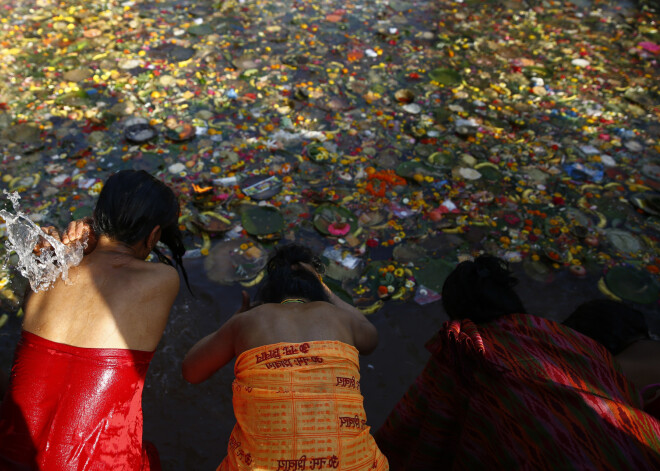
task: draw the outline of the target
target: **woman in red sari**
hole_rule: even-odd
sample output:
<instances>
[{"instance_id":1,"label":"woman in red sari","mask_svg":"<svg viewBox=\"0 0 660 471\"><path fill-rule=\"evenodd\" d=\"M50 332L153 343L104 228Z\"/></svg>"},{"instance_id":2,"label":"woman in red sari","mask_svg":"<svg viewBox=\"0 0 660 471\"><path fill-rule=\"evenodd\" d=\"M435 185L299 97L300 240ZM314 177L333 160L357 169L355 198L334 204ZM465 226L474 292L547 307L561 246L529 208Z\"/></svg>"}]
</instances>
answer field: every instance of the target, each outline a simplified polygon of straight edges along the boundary
<instances>
[{"instance_id":1,"label":"woman in red sari","mask_svg":"<svg viewBox=\"0 0 660 471\"><path fill-rule=\"evenodd\" d=\"M168 246L177 265L182 268L181 257L185 251L178 226L179 203L171 189L145 172L128 170L116 173L108 179L99 197L93 216L93 239L81 263L69 270L69 285L59 280L48 290L29 294L25 299L23 331L16 350L8 389L0 410L0 470L35 469L51 471L115 470L130 471L160 469L157 451L143 442L141 397L147 368L161 337L179 287L179 276L172 263L155 248L159 241ZM90 232L89 224L74 222L62 237L63 243L70 243ZM144 261L153 250L164 263L151 263Z\"/></svg>"}]
</instances>

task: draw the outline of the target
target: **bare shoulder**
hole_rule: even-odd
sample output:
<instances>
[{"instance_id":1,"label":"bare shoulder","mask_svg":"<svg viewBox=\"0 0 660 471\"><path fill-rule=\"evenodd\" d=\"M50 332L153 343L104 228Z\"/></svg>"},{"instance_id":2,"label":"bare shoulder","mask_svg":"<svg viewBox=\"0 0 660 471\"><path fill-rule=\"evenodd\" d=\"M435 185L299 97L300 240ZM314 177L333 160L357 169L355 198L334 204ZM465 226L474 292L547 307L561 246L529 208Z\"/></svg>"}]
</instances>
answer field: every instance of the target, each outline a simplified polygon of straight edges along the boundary
<instances>
[{"instance_id":1,"label":"bare shoulder","mask_svg":"<svg viewBox=\"0 0 660 471\"><path fill-rule=\"evenodd\" d=\"M153 267L154 271L158 273L159 278L164 282L166 282L170 284L174 284L178 285L180 281L178 272L176 268L170 265L163 263L150 263Z\"/></svg>"},{"instance_id":2,"label":"bare shoulder","mask_svg":"<svg viewBox=\"0 0 660 471\"><path fill-rule=\"evenodd\" d=\"M173 267L163 263L140 262L140 265L136 266L134 274L136 283L131 285L141 294L136 294L139 299L164 306L168 312L175 299L180 289L180 281L178 271Z\"/></svg>"},{"instance_id":3,"label":"bare shoulder","mask_svg":"<svg viewBox=\"0 0 660 471\"><path fill-rule=\"evenodd\" d=\"M169 287L178 286L180 281L178 271L173 267L164 263L144 262L140 262L139 269L145 273L142 274L148 274L148 279L152 281L153 283L164 284Z\"/></svg>"},{"instance_id":4,"label":"bare shoulder","mask_svg":"<svg viewBox=\"0 0 660 471\"><path fill-rule=\"evenodd\" d=\"M231 322L235 327L248 326L256 322L263 324L264 316L270 313L273 314L273 305L276 309L278 305L268 304L261 304L248 309L247 311L235 313L227 322Z\"/></svg>"},{"instance_id":5,"label":"bare shoulder","mask_svg":"<svg viewBox=\"0 0 660 471\"><path fill-rule=\"evenodd\" d=\"M328 303L318 303L326 305L322 308L326 310L350 328L354 346L358 349L361 354L369 354L377 347L378 341L378 332L376 328L367 318L363 313L353 306L346 304L345 306Z\"/></svg>"}]
</instances>

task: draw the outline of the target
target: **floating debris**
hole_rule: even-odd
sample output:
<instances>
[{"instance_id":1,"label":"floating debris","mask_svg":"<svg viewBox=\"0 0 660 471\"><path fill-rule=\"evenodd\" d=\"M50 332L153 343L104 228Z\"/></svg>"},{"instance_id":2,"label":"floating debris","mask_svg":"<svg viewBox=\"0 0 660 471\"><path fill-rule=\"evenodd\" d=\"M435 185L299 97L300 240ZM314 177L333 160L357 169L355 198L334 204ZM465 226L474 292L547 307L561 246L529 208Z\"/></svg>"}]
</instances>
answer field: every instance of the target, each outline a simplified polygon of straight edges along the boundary
<instances>
[{"instance_id":1,"label":"floating debris","mask_svg":"<svg viewBox=\"0 0 660 471\"><path fill-rule=\"evenodd\" d=\"M87 216L107 175L122 168L143 168L169 184L181 198L181 222L191 254L211 254L216 246L265 243L259 250L267 253L275 241L301 241L333 256L337 287L370 313L386 299L437 300L442 278L434 279L432 272L446 273L465 254L491 253L518 264L535 280L550 282L561 269L581 277L629 266L655 277L660 273L658 194L660 187L657 12L648 6L627 7L611 2L546 2L531 6L523 2L372 2L356 5L302 1L295 10L281 2L231 2L165 5L108 2L84 3L76 0L63 5L7 3L0 29L0 131L0 188L18 192L31 219L65 226L71 216ZM241 262L219 279L239 281L234 272L243 266L247 274L240 281L250 283L257 275ZM342 264L353 259L359 262L349 270Z\"/></svg>"}]
</instances>

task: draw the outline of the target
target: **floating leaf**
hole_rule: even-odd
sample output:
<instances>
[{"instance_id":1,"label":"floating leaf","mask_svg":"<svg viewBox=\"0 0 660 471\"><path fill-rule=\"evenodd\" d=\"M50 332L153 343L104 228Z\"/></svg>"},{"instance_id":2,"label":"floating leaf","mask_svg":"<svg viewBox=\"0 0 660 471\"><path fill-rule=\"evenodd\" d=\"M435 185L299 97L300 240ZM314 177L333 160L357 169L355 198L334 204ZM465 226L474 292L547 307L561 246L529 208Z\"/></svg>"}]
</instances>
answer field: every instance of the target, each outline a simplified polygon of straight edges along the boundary
<instances>
[{"instance_id":1,"label":"floating leaf","mask_svg":"<svg viewBox=\"0 0 660 471\"><path fill-rule=\"evenodd\" d=\"M433 259L421 267L419 271L415 272L415 277L418 283L427 287L439 293L442 292L442 288L446 279L453 270L455 265L443 259Z\"/></svg>"},{"instance_id":2,"label":"floating leaf","mask_svg":"<svg viewBox=\"0 0 660 471\"><path fill-rule=\"evenodd\" d=\"M446 168L451 166L456 162L456 158L452 152L448 151L444 151L442 152L435 152L428 157L428 162L432 167Z\"/></svg>"},{"instance_id":3,"label":"floating leaf","mask_svg":"<svg viewBox=\"0 0 660 471\"><path fill-rule=\"evenodd\" d=\"M456 85L461 83L461 77L459 73L452 69L442 68L436 68L429 73L430 78L434 81L444 85Z\"/></svg>"},{"instance_id":4,"label":"floating leaf","mask_svg":"<svg viewBox=\"0 0 660 471\"><path fill-rule=\"evenodd\" d=\"M356 216L347 209L343 207L332 204L324 204L319 206L314 213L313 224L318 231L327 236L333 236L330 226L333 225L332 227L343 224L348 224L351 228L346 234L354 233L358 227L358 222Z\"/></svg>"},{"instance_id":5,"label":"floating leaf","mask_svg":"<svg viewBox=\"0 0 660 471\"><path fill-rule=\"evenodd\" d=\"M657 283L650 274L631 267L617 266L608 271L605 277L605 282L608 289L616 296L628 301L636 302L642 304L650 304L656 302L660 292L660 288Z\"/></svg>"},{"instance_id":6,"label":"floating leaf","mask_svg":"<svg viewBox=\"0 0 660 471\"><path fill-rule=\"evenodd\" d=\"M266 236L280 233L284 226L284 218L277 208L270 206L244 205L241 209L241 221L242 225L248 234L256 236Z\"/></svg>"},{"instance_id":7,"label":"floating leaf","mask_svg":"<svg viewBox=\"0 0 660 471\"><path fill-rule=\"evenodd\" d=\"M552 76L552 71L546 67L534 66L528 66L523 69L525 75L529 77L533 77L548 78Z\"/></svg>"},{"instance_id":8,"label":"floating leaf","mask_svg":"<svg viewBox=\"0 0 660 471\"><path fill-rule=\"evenodd\" d=\"M198 25L194 25L188 28L188 33L189 33L195 36L202 36L210 34L214 31L212 27L205 23Z\"/></svg>"}]
</instances>

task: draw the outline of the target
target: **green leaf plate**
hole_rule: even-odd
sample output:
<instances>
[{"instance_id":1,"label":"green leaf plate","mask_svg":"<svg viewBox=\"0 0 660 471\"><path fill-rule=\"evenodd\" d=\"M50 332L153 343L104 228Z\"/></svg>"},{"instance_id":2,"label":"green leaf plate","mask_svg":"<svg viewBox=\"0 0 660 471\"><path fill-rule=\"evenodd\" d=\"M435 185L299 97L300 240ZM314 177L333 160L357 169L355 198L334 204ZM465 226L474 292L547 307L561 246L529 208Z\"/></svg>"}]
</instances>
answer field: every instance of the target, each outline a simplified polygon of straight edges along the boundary
<instances>
[{"instance_id":1,"label":"green leaf plate","mask_svg":"<svg viewBox=\"0 0 660 471\"><path fill-rule=\"evenodd\" d=\"M354 233L358 228L358 221L356 216L347 209L333 204L322 204L314 211L313 221L314 227L322 234L328 236L336 236L329 231L329 226L334 223L344 223L349 224L350 228L348 232L344 235Z\"/></svg>"},{"instance_id":2,"label":"green leaf plate","mask_svg":"<svg viewBox=\"0 0 660 471\"><path fill-rule=\"evenodd\" d=\"M605 283L607 287L613 294L622 299L642 304L650 304L656 302L660 293L660 287L651 274L645 272L631 267L621 266L616 266L607 272L605 276Z\"/></svg>"},{"instance_id":3,"label":"green leaf plate","mask_svg":"<svg viewBox=\"0 0 660 471\"><path fill-rule=\"evenodd\" d=\"M453 69L441 68L436 68L429 73L430 78L434 81L444 85L457 85L461 83L461 75Z\"/></svg>"},{"instance_id":4,"label":"green leaf plate","mask_svg":"<svg viewBox=\"0 0 660 471\"><path fill-rule=\"evenodd\" d=\"M265 236L273 234L277 234L281 232L284 226L284 218L277 208L270 206L246 205L241 207L241 224L248 234L255 236Z\"/></svg>"}]
</instances>

